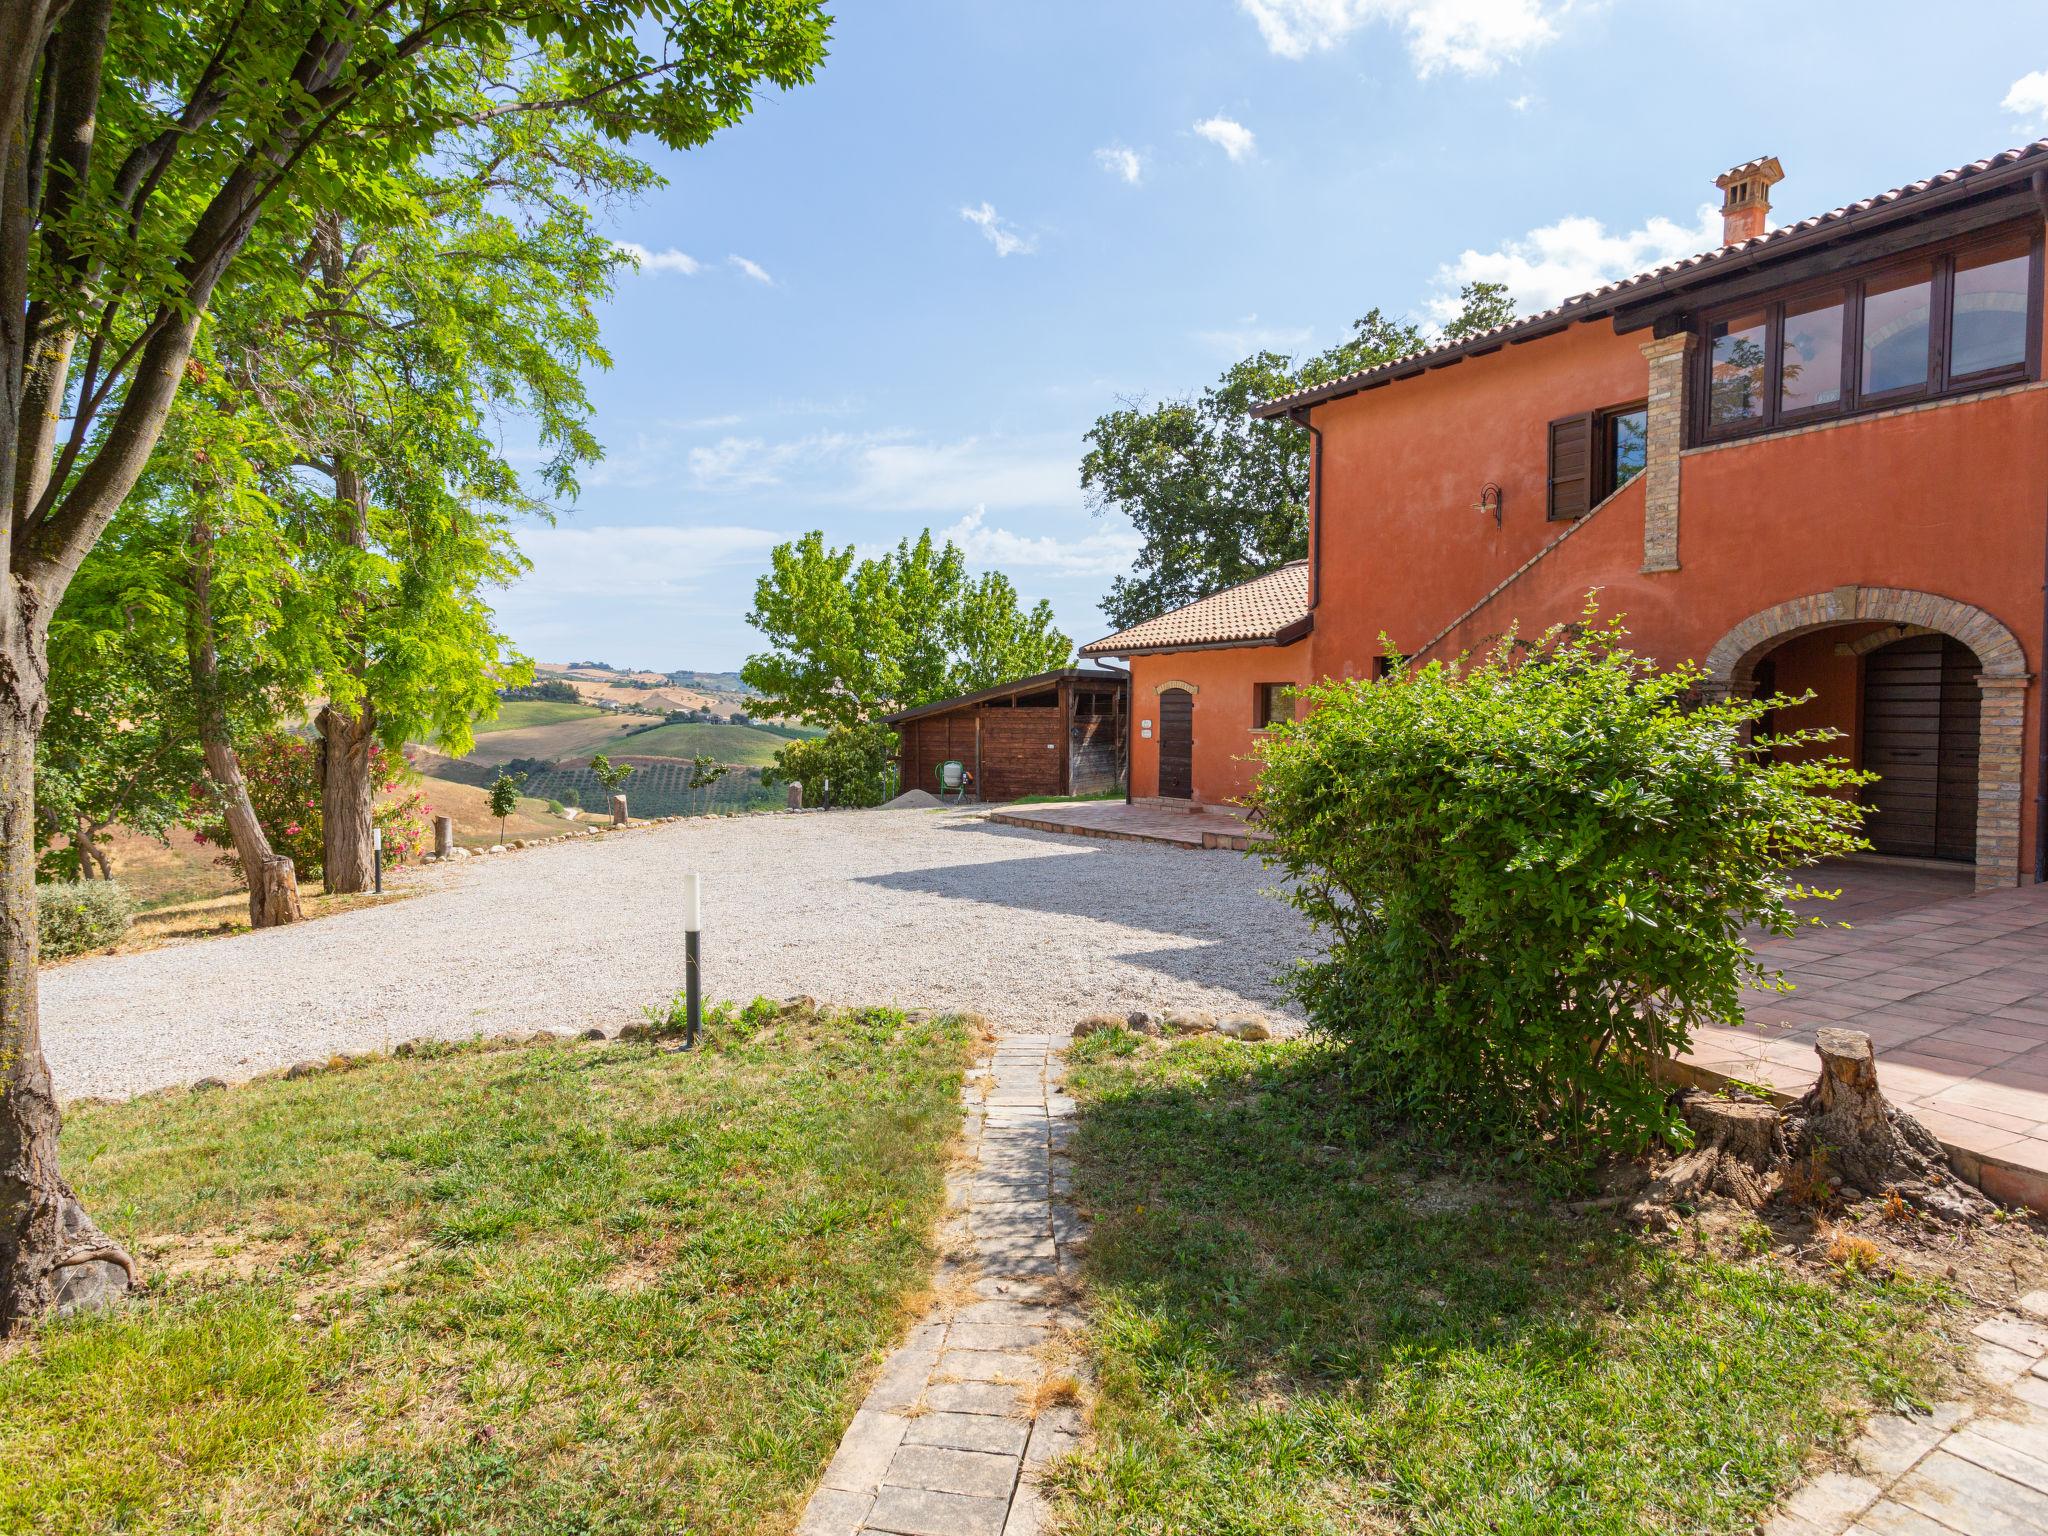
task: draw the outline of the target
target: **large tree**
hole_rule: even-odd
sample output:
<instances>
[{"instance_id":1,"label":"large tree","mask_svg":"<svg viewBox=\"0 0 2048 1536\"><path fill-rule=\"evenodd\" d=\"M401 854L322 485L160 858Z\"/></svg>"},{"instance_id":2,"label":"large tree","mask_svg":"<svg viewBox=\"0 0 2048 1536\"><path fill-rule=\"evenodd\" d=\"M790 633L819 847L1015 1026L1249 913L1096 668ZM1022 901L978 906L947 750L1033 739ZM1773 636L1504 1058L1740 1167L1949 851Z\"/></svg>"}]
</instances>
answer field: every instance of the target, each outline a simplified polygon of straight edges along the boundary
<instances>
[{"instance_id":1,"label":"large tree","mask_svg":"<svg viewBox=\"0 0 2048 1536\"><path fill-rule=\"evenodd\" d=\"M820 726L849 729L874 724L891 712L1065 665L1073 643L1055 627L1049 602L1024 608L1008 578L997 571L970 579L962 553L950 542L938 546L928 530L881 556L861 559L854 548L830 549L817 531L772 550L770 572L759 579L751 621L771 648L746 660L740 677L758 697L750 709L757 716L794 716Z\"/></svg>"},{"instance_id":2,"label":"large tree","mask_svg":"<svg viewBox=\"0 0 2048 1536\"><path fill-rule=\"evenodd\" d=\"M40 1043L36 988L34 751L48 707L47 627L70 581L141 475L165 427L201 325L222 289L297 278L271 262L240 260L260 221L282 229L267 251L304 250L313 212L362 200L385 178L425 164L450 134L476 121L479 91L491 115L578 114L615 139L646 131L676 149L699 144L746 113L758 88L806 81L822 59L827 21L813 0L218 0L11 0L0 8L0 429L0 485L11 498L5 528L8 590L0 596L0 1331L60 1303L104 1300L133 1278L133 1261L95 1228L58 1171L56 1102ZM559 48L561 74L544 99L507 86L522 55Z\"/></svg>"},{"instance_id":3,"label":"large tree","mask_svg":"<svg viewBox=\"0 0 2048 1536\"><path fill-rule=\"evenodd\" d=\"M1344 343L1303 360L1263 350L1235 364L1197 397L1128 405L1100 417L1087 435L1081 482L1095 510L1127 516L1145 540L1132 574L1116 577L1100 607L1113 625L1123 628L1306 556L1310 453L1308 434L1290 422L1258 420L1250 414L1255 404L1411 354L1434 339L1420 325L1392 320L1377 309L1360 319ZM1455 340L1512 318L1512 302L1501 284L1478 283L1464 288L1462 309L1442 333Z\"/></svg>"}]
</instances>

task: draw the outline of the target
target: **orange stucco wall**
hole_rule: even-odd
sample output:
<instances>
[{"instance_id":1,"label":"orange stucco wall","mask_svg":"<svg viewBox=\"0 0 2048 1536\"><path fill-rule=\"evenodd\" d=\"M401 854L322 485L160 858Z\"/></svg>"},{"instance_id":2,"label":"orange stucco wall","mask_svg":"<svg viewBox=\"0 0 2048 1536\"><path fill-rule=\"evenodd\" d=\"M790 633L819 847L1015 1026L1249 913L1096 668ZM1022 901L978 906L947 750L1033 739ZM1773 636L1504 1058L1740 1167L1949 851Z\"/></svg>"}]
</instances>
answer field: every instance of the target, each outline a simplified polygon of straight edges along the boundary
<instances>
[{"instance_id":1,"label":"orange stucco wall","mask_svg":"<svg viewBox=\"0 0 2048 1536\"><path fill-rule=\"evenodd\" d=\"M1685 452L1680 459L1679 570L1644 573L1645 481L1637 479L1546 552L1569 526L1546 520L1547 424L1555 418L1645 399L1650 378L1639 335L1618 336L1604 319L1314 408L1323 456L1316 561L1317 609L1301 677L1369 676L1387 641L1410 655L1474 605L1479 606L1428 654L1435 659L1486 645L1514 624L1526 634L1578 616L1593 588L1605 613L1625 615L1638 649L1662 661L1701 660L1733 627L1771 606L1853 585L1929 592L1986 610L2017 637L2033 679L2026 692L2021 870L2032 873L2039 766L2044 568L2048 570L2048 386L2036 386ZM1246 788L1250 689L1260 651L1139 659L1140 718L1153 682L1176 673L1201 684L1215 678L1231 704L1205 729L1197 695L1196 794L1225 800ZM1855 688L1831 644L1792 656L1824 692ZM1835 700L1796 723L1832 723L1854 734L1853 706ZM1133 742L1137 794L1157 779L1150 743ZM1502 523L1474 506L1488 481L1504 489Z\"/></svg>"},{"instance_id":2,"label":"orange stucco wall","mask_svg":"<svg viewBox=\"0 0 2048 1536\"><path fill-rule=\"evenodd\" d=\"M1193 777L1195 801L1214 804L1231 802L1248 790L1256 774L1246 757L1257 737L1253 725L1258 683L1300 684L1309 680L1310 646L1306 640L1284 647L1266 646L1133 657L1132 666L1131 794L1141 799L1158 793L1159 687L1170 680L1193 685ZM1143 729L1151 721L1151 735Z\"/></svg>"}]
</instances>

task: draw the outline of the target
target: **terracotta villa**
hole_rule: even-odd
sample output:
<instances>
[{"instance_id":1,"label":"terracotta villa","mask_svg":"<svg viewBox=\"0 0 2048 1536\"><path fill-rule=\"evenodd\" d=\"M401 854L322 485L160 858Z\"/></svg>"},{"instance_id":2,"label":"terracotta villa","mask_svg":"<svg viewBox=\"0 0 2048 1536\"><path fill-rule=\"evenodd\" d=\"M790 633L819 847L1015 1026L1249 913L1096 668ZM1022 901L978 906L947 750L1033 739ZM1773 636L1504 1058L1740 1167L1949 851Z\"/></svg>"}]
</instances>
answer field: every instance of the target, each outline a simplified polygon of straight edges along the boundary
<instances>
[{"instance_id":1,"label":"terracotta villa","mask_svg":"<svg viewBox=\"0 0 2048 1536\"><path fill-rule=\"evenodd\" d=\"M1082 656L1131 659L1130 784L1135 798L1223 805L1246 791L1256 734L1290 704L1284 689L1320 677L1373 677L1388 644L1411 661L1447 658L1578 616L1591 589L1652 657L1701 662L1715 688L1816 694L1781 725L1833 725L1846 734L1835 747L1877 774L1869 833L1879 852L1972 865L1979 889L2042 879L2044 581L2048 581L2048 392L2042 384L2044 224L2048 224L2048 140L1782 227L1769 223L1777 160L1755 159L1720 176L1726 243L1486 332L1263 405L1259 415L1297 422L1313 436L1309 558L1084 647Z\"/></svg>"}]
</instances>

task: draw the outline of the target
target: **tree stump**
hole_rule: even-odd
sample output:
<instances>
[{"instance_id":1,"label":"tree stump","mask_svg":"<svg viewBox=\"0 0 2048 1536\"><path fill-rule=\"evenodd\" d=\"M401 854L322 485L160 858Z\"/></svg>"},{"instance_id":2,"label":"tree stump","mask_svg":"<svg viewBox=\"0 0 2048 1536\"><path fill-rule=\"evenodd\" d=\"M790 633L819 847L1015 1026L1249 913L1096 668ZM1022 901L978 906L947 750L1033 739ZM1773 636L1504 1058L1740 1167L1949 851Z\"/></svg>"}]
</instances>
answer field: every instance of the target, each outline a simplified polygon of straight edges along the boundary
<instances>
[{"instance_id":1,"label":"tree stump","mask_svg":"<svg viewBox=\"0 0 2048 1536\"><path fill-rule=\"evenodd\" d=\"M801 784L793 782L788 786L787 795L787 809L792 810L801 810L803 806L803 788Z\"/></svg>"},{"instance_id":2,"label":"tree stump","mask_svg":"<svg viewBox=\"0 0 2048 1536\"><path fill-rule=\"evenodd\" d=\"M1761 1207L1776 1192L1787 1156L1779 1112L1772 1104L1723 1098L1693 1092L1681 1104L1681 1112L1696 1138L1694 1148L1673 1162L1654 1183L1648 1197L1657 1202L1694 1201L1710 1193L1721 1195L1753 1210Z\"/></svg>"},{"instance_id":3,"label":"tree stump","mask_svg":"<svg viewBox=\"0 0 2048 1536\"><path fill-rule=\"evenodd\" d=\"M454 846L454 825L451 815L438 815L434 818L435 856L439 859L445 859L451 856Z\"/></svg>"},{"instance_id":4,"label":"tree stump","mask_svg":"<svg viewBox=\"0 0 2048 1536\"><path fill-rule=\"evenodd\" d=\"M1822 1068L1818 1083L1786 1113L1787 1140L1795 1156L1812 1157L1839 1178L1844 1189L1872 1195L1892 1193L1939 1216L1956 1220L1991 1209L1989 1200L1951 1175L1939 1140L1910 1115L1886 1103L1879 1087L1872 1044L1867 1033L1826 1027L1817 1032L1816 1049Z\"/></svg>"},{"instance_id":5,"label":"tree stump","mask_svg":"<svg viewBox=\"0 0 2048 1536\"><path fill-rule=\"evenodd\" d=\"M264 857L256 864L249 888L251 926L259 929L301 921L304 916L292 861L286 856L273 853Z\"/></svg>"},{"instance_id":6,"label":"tree stump","mask_svg":"<svg viewBox=\"0 0 2048 1536\"><path fill-rule=\"evenodd\" d=\"M614 827L626 827L629 821L627 797L622 794L615 794L610 797L610 813Z\"/></svg>"}]
</instances>

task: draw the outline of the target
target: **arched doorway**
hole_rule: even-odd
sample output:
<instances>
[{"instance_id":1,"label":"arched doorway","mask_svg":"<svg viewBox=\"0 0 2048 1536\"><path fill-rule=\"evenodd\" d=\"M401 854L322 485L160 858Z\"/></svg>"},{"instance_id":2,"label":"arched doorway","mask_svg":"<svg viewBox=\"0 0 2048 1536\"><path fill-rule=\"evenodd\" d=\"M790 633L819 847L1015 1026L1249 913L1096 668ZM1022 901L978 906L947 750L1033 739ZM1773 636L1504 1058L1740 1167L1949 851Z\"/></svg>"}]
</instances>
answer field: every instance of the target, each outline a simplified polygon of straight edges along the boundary
<instances>
[{"instance_id":1,"label":"arched doorway","mask_svg":"<svg viewBox=\"0 0 2048 1536\"><path fill-rule=\"evenodd\" d=\"M1780 727L1825 724L1843 732L1851 757L1885 777L1864 796L1878 811L1867 829L1878 851L1973 862L1978 889L2011 886L2021 882L2021 785L2025 767L2024 704L2029 677L2020 645L2006 625L1974 606L1923 591L1847 586L1767 608L1729 631L1704 662L1710 686L1747 695L1762 684L1790 694L1812 687L1818 698L1795 720L1789 710Z\"/></svg>"},{"instance_id":2,"label":"arched doorway","mask_svg":"<svg viewBox=\"0 0 2048 1536\"><path fill-rule=\"evenodd\" d=\"M1192 722L1193 694L1185 688L1169 686L1161 689L1158 695L1160 722L1158 795L1163 798L1192 799Z\"/></svg>"}]
</instances>

